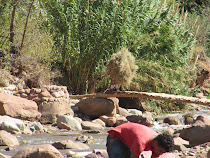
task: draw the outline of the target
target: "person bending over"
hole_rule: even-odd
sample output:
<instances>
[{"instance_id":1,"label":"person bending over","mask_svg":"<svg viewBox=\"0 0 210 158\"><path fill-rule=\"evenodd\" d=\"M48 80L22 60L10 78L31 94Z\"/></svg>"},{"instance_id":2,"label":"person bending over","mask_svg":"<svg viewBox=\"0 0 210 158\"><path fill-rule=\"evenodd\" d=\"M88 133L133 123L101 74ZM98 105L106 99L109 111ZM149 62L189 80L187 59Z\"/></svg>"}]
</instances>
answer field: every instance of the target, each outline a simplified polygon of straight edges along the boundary
<instances>
[{"instance_id":1,"label":"person bending over","mask_svg":"<svg viewBox=\"0 0 210 158\"><path fill-rule=\"evenodd\" d=\"M144 151L152 151L152 158L157 158L162 154L166 152L171 152L173 149L174 144L173 137L170 135L165 133L161 134L158 135L153 129L144 125L137 123L124 123L108 131L107 141L106 145L109 158L139 158L140 154Z\"/></svg>"}]
</instances>

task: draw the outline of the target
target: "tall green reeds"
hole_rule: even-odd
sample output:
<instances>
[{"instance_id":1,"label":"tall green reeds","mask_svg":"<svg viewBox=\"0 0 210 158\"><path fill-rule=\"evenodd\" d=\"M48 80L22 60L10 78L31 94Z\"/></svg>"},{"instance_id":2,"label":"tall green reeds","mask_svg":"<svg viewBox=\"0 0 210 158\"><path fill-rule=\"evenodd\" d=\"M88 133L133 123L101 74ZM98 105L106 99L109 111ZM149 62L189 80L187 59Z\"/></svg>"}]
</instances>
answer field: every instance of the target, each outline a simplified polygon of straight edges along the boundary
<instances>
[{"instance_id":1,"label":"tall green reeds","mask_svg":"<svg viewBox=\"0 0 210 158\"><path fill-rule=\"evenodd\" d=\"M153 0L133 0L129 1L125 0L119 1L120 0L84 1L79 0L63 1L46 0L48 1L44 1L48 16L48 26L54 38L56 50L58 55L61 54L61 62L68 78L68 86L72 93L84 93L90 90L93 86L94 80L100 76L103 69L103 62L109 60L111 54L115 53L123 47L128 48L140 63L142 60L151 63L158 63L159 67L166 67L172 71L178 70L178 66L182 72L182 68L189 64L192 57L189 53L193 45L193 35L194 33L186 29L184 23L187 17L187 13L180 14L179 10L172 6L167 5L165 1ZM165 75L159 68L157 75L155 72L148 74L150 70L144 69L140 67L139 71L139 76L143 76L148 79L154 78L153 83L159 86L157 81L162 81L161 77ZM164 82L170 87L170 83L166 80L178 80L175 78L170 78L170 74ZM165 87L160 85L157 89L159 91L167 91ZM180 73L178 78L183 77ZM137 65L145 66L141 63ZM148 90L145 86L144 90Z\"/></svg>"}]
</instances>

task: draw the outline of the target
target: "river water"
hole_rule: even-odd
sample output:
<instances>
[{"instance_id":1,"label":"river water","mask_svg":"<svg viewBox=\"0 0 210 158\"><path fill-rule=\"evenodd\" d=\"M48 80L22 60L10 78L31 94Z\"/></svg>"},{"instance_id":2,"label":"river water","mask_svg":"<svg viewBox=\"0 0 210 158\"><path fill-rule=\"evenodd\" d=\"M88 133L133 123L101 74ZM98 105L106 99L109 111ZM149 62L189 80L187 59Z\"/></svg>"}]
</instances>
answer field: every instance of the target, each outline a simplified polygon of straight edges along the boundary
<instances>
[{"instance_id":1,"label":"river water","mask_svg":"<svg viewBox=\"0 0 210 158\"><path fill-rule=\"evenodd\" d=\"M57 132L45 133L28 135L26 134L20 134L16 135L17 139L19 140L20 146L11 148L11 151L7 151L5 150L6 146L0 146L0 152L6 155L10 155L11 156L13 155L24 147L29 145L48 144L52 144L56 142L69 139L75 141L77 137L82 135L91 136L95 139L93 144L86 144L91 148L88 150L82 150L85 151L90 151L90 152L94 149L104 149L106 148L106 144L107 130L112 129L110 128L106 128L106 129L97 134L84 133L84 131L78 132L70 131L60 132L62 131ZM163 119L167 117L173 117L178 118L179 122L179 125L170 125L183 128L181 127L188 126L183 124L183 115L190 113L194 114L195 117L202 114L202 115L206 115L210 116L210 112L209 108L208 110L184 112L185 111L180 111L168 114L162 115L157 116L158 122L154 122L154 126L152 128L157 131L159 131L163 129L169 127L162 124ZM69 149L64 149L66 150L59 150L62 154L66 154Z\"/></svg>"}]
</instances>

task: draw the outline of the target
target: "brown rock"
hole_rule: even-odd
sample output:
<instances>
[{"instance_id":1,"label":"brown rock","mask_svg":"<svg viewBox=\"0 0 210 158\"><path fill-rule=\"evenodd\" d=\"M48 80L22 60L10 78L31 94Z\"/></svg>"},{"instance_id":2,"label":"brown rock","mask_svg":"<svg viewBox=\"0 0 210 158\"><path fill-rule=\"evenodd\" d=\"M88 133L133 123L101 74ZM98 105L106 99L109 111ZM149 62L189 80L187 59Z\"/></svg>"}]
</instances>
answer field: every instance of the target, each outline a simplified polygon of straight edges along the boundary
<instances>
[{"instance_id":1,"label":"brown rock","mask_svg":"<svg viewBox=\"0 0 210 158\"><path fill-rule=\"evenodd\" d=\"M189 136L189 140L190 146L194 146L202 144L208 142L210 142L210 125L204 125L200 126L195 126L191 127L192 129Z\"/></svg>"},{"instance_id":2,"label":"brown rock","mask_svg":"<svg viewBox=\"0 0 210 158\"><path fill-rule=\"evenodd\" d=\"M33 158L65 158L62 155L56 148L49 144L44 144L40 145L32 145L25 147L14 155L14 156L11 157L13 158L30 158L28 157Z\"/></svg>"},{"instance_id":3,"label":"brown rock","mask_svg":"<svg viewBox=\"0 0 210 158\"><path fill-rule=\"evenodd\" d=\"M183 139L179 137L175 137L174 140L174 149L180 151L185 151L188 149L184 146L186 145L189 145L189 142L185 140L183 140Z\"/></svg>"},{"instance_id":4,"label":"brown rock","mask_svg":"<svg viewBox=\"0 0 210 158\"><path fill-rule=\"evenodd\" d=\"M122 124L125 123L129 122L126 117L122 116L118 117L116 117L116 124L115 125L117 126Z\"/></svg>"},{"instance_id":5,"label":"brown rock","mask_svg":"<svg viewBox=\"0 0 210 158\"><path fill-rule=\"evenodd\" d=\"M116 105L117 101L116 102L116 97L115 99L99 98L87 98L89 99L79 100L81 101L77 103L76 106L78 106L80 111L84 114L90 116L92 118L97 118L103 115L111 116L111 117L116 115L118 105Z\"/></svg>"},{"instance_id":6,"label":"brown rock","mask_svg":"<svg viewBox=\"0 0 210 158\"><path fill-rule=\"evenodd\" d=\"M170 125L178 125L178 120L172 117L168 117L163 120L164 123L168 123Z\"/></svg>"},{"instance_id":7,"label":"brown rock","mask_svg":"<svg viewBox=\"0 0 210 158\"><path fill-rule=\"evenodd\" d=\"M38 107L36 103L36 102L22 98L6 94L2 93L0 93L0 115L7 115L13 117L26 119L27 118L31 119L36 118L40 118L41 114L38 111Z\"/></svg>"},{"instance_id":8,"label":"brown rock","mask_svg":"<svg viewBox=\"0 0 210 158\"><path fill-rule=\"evenodd\" d=\"M55 102L44 102L39 105L39 112L43 113L42 114L41 119L41 123L53 123L53 119L58 115L67 115L74 116L74 113L70 107L69 102L64 101L61 100L58 102L59 101Z\"/></svg>"},{"instance_id":9,"label":"brown rock","mask_svg":"<svg viewBox=\"0 0 210 158\"><path fill-rule=\"evenodd\" d=\"M13 135L7 132L8 131L0 130L0 146L10 146L14 145L15 146L19 145L18 139Z\"/></svg>"},{"instance_id":10,"label":"brown rock","mask_svg":"<svg viewBox=\"0 0 210 158\"><path fill-rule=\"evenodd\" d=\"M105 122L100 119L96 119L91 122L101 125L103 127L107 126L106 125Z\"/></svg>"},{"instance_id":11,"label":"brown rock","mask_svg":"<svg viewBox=\"0 0 210 158\"><path fill-rule=\"evenodd\" d=\"M199 115L196 119L194 123L193 122L193 126L202 125L210 125L210 117L208 116L203 115Z\"/></svg>"},{"instance_id":12,"label":"brown rock","mask_svg":"<svg viewBox=\"0 0 210 158\"><path fill-rule=\"evenodd\" d=\"M99 119L100 119L107 125L105 126L112 127L116 124L116 117L110 117L103 115L104 116L100 116Z\"/></svg>"},{"instance_id":13,"label":"brown rock","mask_svg":"<svg viewBox=\"0 0 210 158\"><path fill-rule=\"evenodd\" d=\"M40 92L39 97L52 97L50 93L45 89L43 89L41 93Z\"/></svg>"},{"instance_id":14,"label":"brown rock","mask_svg":"<svg viewBox=\"0 0 210 158\"><path fill-rule=\"evenodd\" d=\"M102 125L98 124L88 121L83 121L81 125L82 125L82 129L89 130L100 130L104 129Z\"/></svg>"},{"instance_id":15,"label":"brown rock","mask_svg":"<svg viewBox=\"0 0 210 158\"><path fill-rule=\"evenodd\" d=\"M153 121L153 119L151 115L138 116L136 115L131 115L126 117L128 121L142 124L147 126L151 126L153 123L152 119Z\"/></svg>"}]
</instances>

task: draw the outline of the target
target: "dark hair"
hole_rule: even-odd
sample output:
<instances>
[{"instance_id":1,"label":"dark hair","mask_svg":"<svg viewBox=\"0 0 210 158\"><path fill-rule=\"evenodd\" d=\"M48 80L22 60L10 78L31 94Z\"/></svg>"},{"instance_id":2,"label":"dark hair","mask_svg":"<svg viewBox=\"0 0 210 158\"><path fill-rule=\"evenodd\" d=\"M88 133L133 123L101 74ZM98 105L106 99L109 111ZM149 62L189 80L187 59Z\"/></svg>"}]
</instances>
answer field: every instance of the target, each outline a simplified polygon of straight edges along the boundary
<instances>
[{"instance_id":1,"label":"dark hair","mask_svg":"<svg viewBox=\"0 0 210 158\"><path fill-rule=\"evenodd\" d=\"M171 152L173 150L174 142L173 137L170 135L165 133L161 133L163 134L160 134L156 137L153 139L157 140L158 144L158 145L166 150L166 152Z\"/></svg>"}]
</instances>

